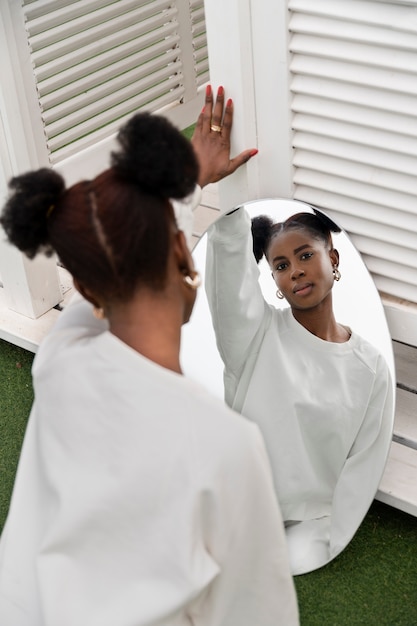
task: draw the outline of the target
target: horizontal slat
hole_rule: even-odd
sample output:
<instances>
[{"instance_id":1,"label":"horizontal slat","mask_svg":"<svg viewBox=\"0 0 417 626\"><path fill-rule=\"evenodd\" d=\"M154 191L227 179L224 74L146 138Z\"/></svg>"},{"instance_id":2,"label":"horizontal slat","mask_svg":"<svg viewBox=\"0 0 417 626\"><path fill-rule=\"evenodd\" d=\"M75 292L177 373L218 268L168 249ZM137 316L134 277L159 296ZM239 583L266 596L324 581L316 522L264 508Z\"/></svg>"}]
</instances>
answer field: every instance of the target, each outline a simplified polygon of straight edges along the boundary
<instances>
[{"instance_id":1,"label":"horizontal slat","mask_svg":"<svg viewBox=\"0 0 417 626\"><path fill-rule=\"evenodd\" d=\"M415 408L412 412L406 397L407 392L403 391L400 395L403 399L402 412L406 418L408 423L413 417L415 421L414 439L417 443L417 348L396 341L392 343L394 351L397 381L405 386L414 392L414 400L413 404Z\"/></svg>"},{"instance_id":2,"label":"horizontal slat","mask_svg":"<svg viewBox=\"0 0 417 626\"><path fill-rule=\"evenodd\" d=\"M137 57L114 64L109 63L108 67L82 79L74 81L40 98L42 107L44 111L44 122L49 124L59 119L65 124L64 116L70 115L75 111L109 95L117 99L117 91L131 85L137 92L137 82L149 75L158 72L164 71L164 78L181 70L181 65L178 59L178 50L174 48L161 54L159 49L156 47L149 51L150 61L145 54L142 59ZM162 78L159 73L154 82Z\"/></svg>"},{"instance_id":3,"label":"horizontal slat","mask_svg":"<svg viewBox=\"0 0 417 626\"><path fill-rule=\"evenodd\" d=\"M388 232L384 234L382 228L378 228L375 224L369 223L365 226L361 226L361 232L358 233L356 225L347 219L346 224L349 231L354 239L356 247L365 255L371 257L380 258L398 267L398 272L394 274L390 274L391 277L397 277L404 280L406 276L410 283L417 286L417 266L416 243L417 235L414 233L403 233L398 239L391 239L392 243L386 240ZM414 245L411 249L402 244L408 234L408 239L414 241ZM393 238L398 231L395 231L390 234Z\"/></svg>"},{"instance_id":4,"label":"horizontal slat","mask_svg":"<svg viewBox=\"0 0 417 626\"><path fill-rule=\"evenodd\" d=\"M417 294L417 273L415 268L412 268L392 262L388 260L362 253L362 257L367 267L372 274L377 276L379 275L391 280L405 283L409 286L409 290L413 289L414 293ZM356 239L354 235L352 235L352 240L356 247Z\"/></svg>"},{"instance_id":5,"label":"horizontal slat","mask_svg":"<svg viewBox=\"0 0 417 626\"><path fill-rule=\"evenodd\" d=\"M88 9L88 4L83 2L67 5L68 13L74 5L78 10L73 12L73 17L65 19L64 10L54 11L33 21L27 19L26 26L31 42L32 50L35 51L68 38L81 32L87 32L100 27L105 32L114 32L135 21L140 21L169 8L170 4L169 0L153 0L153 2L129 0L120 0L95 9L83 11L83 9Z\"/></svg>"},{"instance_id":6,"label":"horizontal slat","mask_svg":"<svg viewBox=\"0 0 417 626\"><path fill-rule=\"evenodd\" d=\"M120 91L114 98L110 98L83 108L78 119L75 114L70 119L77 125L69 128L67 124L54 123L49 127L50 137L48 144L49 148L53 151L67 144L77 140L81 136L92 133L97 129L141 108L146 104L155 101L162 96L168 95L164 103L178 101L184 90L179 87L180 77L176 75L160 84L155 85L156 74L149 78L145 78L136 85ZM126 100L122 100L123 96L126 96ZM156 104L153 110L157 109Z\"/></svg>"},{"instance_id":7,"label":"horizontal slat","mask_svg":"<svg viewBox=\"0 0 417 626\"><path fill-rule=\"evenodd\" d=\"M417 81L411 79L410 74L406 72L397 71L393 72L388 69L381 69L375 66L371 68L364 65L328 59L322 59L318 64L316 58L310 56L298 54L293 57L290 65L290 69L293 73L304 74L308 76L315 76L340 82L346 82L359 85L376 87L382 90L417 95Z\"/></svg>"},{"instance_id":8,"label":"horizontal slat","mask_svg":"<svg viewBox=\"0 0 417 626\"><path fill-rule=\"evenodd\" d=\"M377 288L380 293L385 293L408 302L417 303L417 289L411 285L397 280L393 280L385 276L372 274L373 279Z\"/></svg>"},{"instance_id":9,"label":"horizontal slat","mask_svg":"<svg viewBox=\"0 0 417 626\"><path fill-rule=\"evenodd\" d=\"M417 483L417 451L412 448L393 442L391 448L387 465L375 499L397 508L411 515L417 516L417 491L415 487Z\"/></svg>"},{"instance_id":10,"label":"horizontal slat","mask_svg":"<svg viewBox=\"0 0 417 626\"><path fill-rule=\"evenodd\" d=\"M404 51L396 49L395 55L390 48L378 47L360 43L348 42L344 40L329 39L324 37L312 37L308 35L294 35L291 39L290 48L290 52L313 57L320 57L323 59L331 59L334 61L353 63L371 72L376 67L380 71L384 69L398 71L405 73L415 74L416 70L415 63L415 53L410 51Z\"/></svg>"},{"instance_id":11,"label":"horizontal slat","mask_svg":"<svg viewBox=\"0 0 417 626\"><path fill-rule=\"evenodd\" d=\"M307 151L324 154L343 159L354 160L359 163L407 175L414 176L416 171L417 143L416 139L382 131L378 131L354 124L343 123L330 120L325 121L314 116L296 115L294 119L293 128L297 131L294 136L293 146Z\"/></svg>"},{"instance_id":12,"label":"horizontal slat","mask_svg":"<svg viewBox=\"0 0 417 626\"><path fill-rule=\"evenodd\" d=\"M376 206L387 207L395 207L400 211L408 212L414 215L416 210L416 199L411 195L380 188L376 186L371 186L367 184L350 180L344 177L336 177L325 173L297 168L294 174L294 183L304 188L316 189L331 194L335 194L368 203ZM304 200L309 202L308 198Z\"/></svg>"},{"instance_id":13,"label":"horizontal slat","mask_svg":"<svg viewBox=\"0 0 417 626\"><path fill-rule=\"evenodd\" d=\"M135 113L139 110L154 112L173 104L173 99L172 92L163 94L158 97L154 97L156 93L150 92L151 99L149 102L146 94L142 94L134 101L127 103L132 105L132 109L125 103L125 107L120 107L117 112L122 114L115 120L112 115L108 115L108 120L103 127L90 132L87 124L82 125L78 128L73 137L67 136L68 142L56 149L51 154L51 163L55 164L69 157L82 151L88 147L94 145L118 132L119 128ZM177 98L181 99L184 92L184 88L179 88L174 91Z\"/></svg>"},{"instance_id":14,"label":"horizontal slat","mask_svg":"<svg viewBox=\"0 0 417 626\"><path fill-rule=\"evenodd\" d=\"M88 46L92 40L98 40L128 29L133 23L140 23L148 19L157 19L161 17L160 13L166 8L167 0L156 0L150 4L102 23L92 22L89 28L81 21L75 29L63 26L46 32L41 40L30 37L30 44L35 65L39 66L55 58L72 52L84 46ZM177 14L177 10L174 5L166 14L166 23Z\"/></svg>"},{"instance_id":15,"label":"horizontal slat","mask_svg":"<svg viewBox=\"0 0 417 626\"><path fill-rule=\"evenodd\" d=\"M384 85L376 89L365 84L360 85L349 82L344 83L340 81L340 76L334 80L325 78L321 76L294 75L291 84L291 91L296 94L304 94L311 96L319 97L321 101L328 100L332 102L336 102L349 103L373 110L394 113L414 117L416 116L415 96L411 94L392 92L386 89Z\"/></svg>"},{"instance_id":16,"label":"horizontal slat","mask_svg":"<svg viewBox=\"0 0 417 626\"><path fill-rule=\"evenodd\" d=\"M380 169L364 163L357 163L352 160L336 158L332 156L310 152L303 150L296 150L294 157L293 162L296 167L329 174L334 176L341 177L357 182L369 185L371 188L375 186L382 191L395 192L417 196L417 177L390 171L386 169Z\"/></svg>"},{"instance_id":17,"label":"horizontal slat","mask_svg":"<svg viewBox=\"0 0 417 626\"><path fill-rule=\"evenodd\" d=\"M34 36L45 31L73 20L82 18L93 12L98 16L104 16L109 14L110 9L111 15L115 16L115 9L109 7L113 2L111 0L84 0L81 2L57 2L49 0L46 2L33 2L27 5L24 9L28 30L31 36ZM129 4L134 6L134 0L122 0L118 4L118 9L117 14L124 10L128 10Z\"/></svg>"},{"instance_id":18,"label":"horizontal slat","mask_svg":"<svg viewBox=\"0 0 417 626\"><path fill-rule=\"evenodd\" d=\"M138 52L138 39L144 48L158 41L159 33L149 32L144 34L142 23L136 23L130 27L107 37L98 37L87 45L67 53L63 56L58 56L43 64L34 67L34 73L37 80L41 84L51 78L57 86L64 85L64 81L68 82L68 75L73 75L75 79L79 77L106 67L110 55L114 63ZM171 26L165 25L165 34L174 33L176 28L176 24L174 21Z\"/></svg>"},{"instance_id":19,"label":"horizontal slat","mask_svg":"<svg viewBox=\"0 0 417 626\"><path fill-rule=\"evenodd\" d=\"M349 44L355 42L360 42L374 45L383 49L384 53L391 48L406 50L417 50L417 40L414 33L401 33L401 37L398 36L398 32L390 28L385 24L381 27L377 27L373 22L373 25L355 22L351 22L347 19L333 19L326 17L296 13L291 17L289 28L290 32L312 37L319 37L323 46L323 38L335 39L343 43L347 49ZM298 38L293 38L292 42L293 50L300 51L297 47L299 43ZM370 50L365 48L365 54L364 58L368 58Z\"/></svg>"},{"instance_id":20,"label":"horizontal slat","mask_svg":"<svg viewBox=\"0 0 417 626\"><path fill-rule=\"evenodd\" d=\"M363 144L365 135L367 144L382 147L387 150L392 150L392 141L400 142L401 152L413 154L417 151L415 138L417 137L417 110L416 115L398 114L398 111L383 110L373 107L370 102L367 106L348 103L342 99L338 100L333 100L307 95L295 94L291 106L292 111L298 114L293 117L293 128L300 130L309 130L309 117L320 119L320 128L321 132L325 131L329 136L342 136L334 122L340 122L342 128L350 128L358 137L362 137ZM371 95L380 101L375 92ZM414 105L416 99L412 98ZM364 127L366 127L366 132L364 135ZM347 135L345 130L343 136Z\"/></svg>"},{"instance_id":21,"label":"horizontal slat","mask_svg":"<svg viewBox=\"0 0 417 626\"><path fill-rule=\"evenodd\" d=\"M400 31L405 32L417 33L417 23L415 19L415 10L400 5L405 4L404 0L401 3L384 1L380 3L373 1L339 0L335 3L334 0L300 0L289 0L288 5L290 11L312 15L320 16L327 18L330 16L348 22L367 24L371 26L383 26L389 28L395 28ZM411 0L408 3L415 6L415 2Z\"/></svg>"}]
</instances>

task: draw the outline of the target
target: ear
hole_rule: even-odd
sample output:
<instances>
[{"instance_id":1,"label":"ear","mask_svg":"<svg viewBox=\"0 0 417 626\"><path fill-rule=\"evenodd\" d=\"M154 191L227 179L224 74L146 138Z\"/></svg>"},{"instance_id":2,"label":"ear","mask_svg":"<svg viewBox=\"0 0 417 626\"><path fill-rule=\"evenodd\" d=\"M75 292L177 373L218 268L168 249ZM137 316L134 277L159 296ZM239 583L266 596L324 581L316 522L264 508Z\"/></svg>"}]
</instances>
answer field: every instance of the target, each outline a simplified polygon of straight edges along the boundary
<instances>
[{"instance_id":1,"label":"ear","mask_svg":"<svg viewBox=\"0 0 417 626\"><path fill-rule=\"evenodd\" d=\"M73 282L74 286L81 295L96 308L101 308L102 306L94 295L77 280L74 277Z\"/></svg>"},{"instance_id":2,"label":"ear","mask_svg":"<svg viewBox=\"0 0 417 626\"><path fill-rule=\"evenodd\" d=\"M339 263L339 255L338 251L334 248L330 250L329 254L331 261L333 267L338 267Z\"/></svg>"}]
</instances>

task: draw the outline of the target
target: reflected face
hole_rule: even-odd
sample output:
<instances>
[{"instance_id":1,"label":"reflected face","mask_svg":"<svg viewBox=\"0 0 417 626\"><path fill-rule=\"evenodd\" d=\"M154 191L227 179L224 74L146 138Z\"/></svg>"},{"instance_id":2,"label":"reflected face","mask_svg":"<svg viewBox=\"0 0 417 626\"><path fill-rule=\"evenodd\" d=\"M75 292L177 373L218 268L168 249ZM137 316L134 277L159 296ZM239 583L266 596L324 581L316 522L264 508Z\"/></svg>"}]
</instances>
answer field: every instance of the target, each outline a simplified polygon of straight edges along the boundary
<instances>
[{"instance_id":1,"label":"reflected face","mask_svg":"<svg viewBox=\"0 0 417 626\"><path fill-rule=\"evenodd\" d=\"M326 242L311 235L310 231L303 229L285 231L274 236L268 250L268 261L272 271L272 276L276 284L292 308L299 309L308 309L316 307L329 298L334 282L333 267L338 265L338 253Z\"/></svg>"}]
</instances>

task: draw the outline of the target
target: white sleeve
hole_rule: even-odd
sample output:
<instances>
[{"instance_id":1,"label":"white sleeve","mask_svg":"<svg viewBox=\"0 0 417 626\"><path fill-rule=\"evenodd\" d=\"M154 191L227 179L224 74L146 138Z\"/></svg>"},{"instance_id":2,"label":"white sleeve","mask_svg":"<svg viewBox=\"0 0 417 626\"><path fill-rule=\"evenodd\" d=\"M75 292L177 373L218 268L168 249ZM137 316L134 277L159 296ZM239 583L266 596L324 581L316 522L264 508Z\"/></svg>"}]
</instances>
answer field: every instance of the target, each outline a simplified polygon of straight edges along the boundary
<instances>
[{"instance_id":1,"label":"white sleeve","mask_svg":"<svg viewBox=\"0 0 417 626\"><path fill-rule=\"evenodd\" d=\"M229 215L224 216L208 230L205 285L219 352L227 368L237 373L246 360L252 341L264 322L269 306L265 303L259 283L259 269L254 258L250 216L242 208Z\"/></svg>"},{"instance_id":2,"label":"white sleeve","mask_svg":"<svg viewBox=\"0 0 417 626\"><path fill-rule=\"evenodd\" d=\"M343 550L350 541L360 525L370 506L380 483L387 459L392 438L394 407L394 391L389 370L384 359L380 355L378 362L374 385L366 413L354 443L340 475L334 493L332 506L330 540L330 555L332 559Z\"/></svg>"},{"instance_id":3,"label":"white sleeve","mask_svg":"<svg viewBox=\"0 0 417 626\"><path fill-rule=\"evenodd\" d=\"M234 465L222 478L221 492L206 498L202 519L206 522L206 547L219 566L219 573L191 612L194 626L275 626L280 625L291 626L299 624L297 601L288 559L288 553L283 524L276 498L268 459L263 440L256 426L252 425L254 431L243 462Z\"/></svg>"}]
</instances>

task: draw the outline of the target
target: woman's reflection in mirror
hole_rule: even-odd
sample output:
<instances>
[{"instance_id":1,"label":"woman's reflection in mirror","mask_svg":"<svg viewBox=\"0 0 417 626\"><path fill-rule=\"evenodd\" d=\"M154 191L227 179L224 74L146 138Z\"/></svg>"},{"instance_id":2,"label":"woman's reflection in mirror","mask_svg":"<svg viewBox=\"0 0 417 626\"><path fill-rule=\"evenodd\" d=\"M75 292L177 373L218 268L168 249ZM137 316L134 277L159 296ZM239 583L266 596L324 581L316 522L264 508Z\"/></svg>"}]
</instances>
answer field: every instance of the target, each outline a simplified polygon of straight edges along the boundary
<instances>
[{"instance_id":1,"label":"woman's reflection in mirror","mask_svg":"<svg viewBox=\"0 0 417 626\"><path fill-rule=\"evenodd\" d=\"M301 574L321 567L341 552L352 538L371 504L382 475L391 440L393 405L393 392L389 369L383 356L371 343L335 319L332 302L333 285L340 279L338 251L333 247L332 233L341 230L321 212L298 214L277 225L266 217L255 218L253 224L245 208L241 207L218 220L208 231L206 270L206 289L218 348L224 364L225 400L231 407L259 425L264 436L272 466L276 491L285 523L293 574ZM277 287L277 295L286 299L289 306L280 309L266 303L260 286L258 262L263 255L266 259Z\"/></svg>"}]
</instances>

